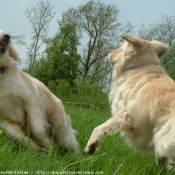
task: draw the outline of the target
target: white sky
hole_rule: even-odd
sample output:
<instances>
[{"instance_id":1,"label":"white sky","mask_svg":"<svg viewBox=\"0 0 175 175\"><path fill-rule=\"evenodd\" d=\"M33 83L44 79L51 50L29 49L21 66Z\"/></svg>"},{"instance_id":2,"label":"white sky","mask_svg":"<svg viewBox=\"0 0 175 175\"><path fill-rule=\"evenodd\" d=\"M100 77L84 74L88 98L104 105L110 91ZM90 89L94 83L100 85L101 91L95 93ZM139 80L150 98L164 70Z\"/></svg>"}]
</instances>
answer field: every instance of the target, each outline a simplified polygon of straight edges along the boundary
<instances>
[{"instance_id":1,"label":"white sky","mask_svg":"<svg viewBox=\"0 0 175 175\"><path fill-rule=\"evenodd\" d=\"M120 10L119 15L119 22L123 23L132 22L130 23L138 27L141 23L147 25L152 24L156 21L160 21L163 14L175 15L175 0L99 0L102 2L109 4L116 4L119 10ZM37 3L37 0L1 0L1 4L0 17L1 26L0 30L7 32L12 31L14 35L18 35L22 34L25 35L26 43L29 44L30 40L31 32L31 28L30 24L27 20L25 14L26 7L31 4L34 5ZM49 36L51 37L55 35L58 28L57 19L61 19L61 13L68 10L71 7L77 7L78 5L87 3L90 0L50 0L51 4L55 6L56 13L55 18L51 21L50 25ZM22 47L20 48L16 47L20 58L22 59L22 61L26 59L26 48Z\"/></svg>"}]
</instances>

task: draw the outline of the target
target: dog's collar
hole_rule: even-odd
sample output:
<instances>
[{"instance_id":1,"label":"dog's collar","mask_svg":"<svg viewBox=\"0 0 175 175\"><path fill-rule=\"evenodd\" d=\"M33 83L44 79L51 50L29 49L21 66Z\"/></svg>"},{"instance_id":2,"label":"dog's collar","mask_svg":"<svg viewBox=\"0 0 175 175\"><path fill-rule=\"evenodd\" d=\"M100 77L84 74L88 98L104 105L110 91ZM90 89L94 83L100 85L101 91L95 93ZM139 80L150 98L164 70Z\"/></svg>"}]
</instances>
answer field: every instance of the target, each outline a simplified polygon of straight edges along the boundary
<instances>
[{"instance_id":1,"label":"dog's collar","mask_svg":"<svg viewBox=\"0 0 175 175\"><path fill-rule=\"evenodd\" d=\"M4 72L5 68L4 67L0 67L0 74L1 76Z\"/></svg>"}]
</instances>

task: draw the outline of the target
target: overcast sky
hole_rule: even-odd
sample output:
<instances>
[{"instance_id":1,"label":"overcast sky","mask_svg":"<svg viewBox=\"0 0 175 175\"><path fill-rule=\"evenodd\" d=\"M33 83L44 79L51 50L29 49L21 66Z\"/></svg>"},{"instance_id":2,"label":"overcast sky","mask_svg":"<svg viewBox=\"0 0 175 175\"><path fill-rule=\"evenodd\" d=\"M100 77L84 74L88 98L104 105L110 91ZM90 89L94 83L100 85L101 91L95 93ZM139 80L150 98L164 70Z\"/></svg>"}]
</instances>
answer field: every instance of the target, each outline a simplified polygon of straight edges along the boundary
<instances>
[{"instance_id":1,"label":"overcast sky","mask_svg":"<svg viewBox=\"0 0 175 175\"><path fill-rule=\"evenodd\" d=\"M132 22L130 23L138 27L141 23L147 25L152 24L156 21L160 21L163 14L175 15L175 0L99 0L102 2L109 4L116 4L119 10L120 10L119 15L119 22L123 23ZM25 14L26 7L31 4L34 5L39 1L37 0L1 0L1 4L0 17L1 26L0 30L7 32L12 31L14 35L18 35L22 34L26 36L25 37L27 44L30 40L31 32L31 28L30 24L27 20ZM61 19L61 13L68 10L71 7L77 7L78 5L87 3L90 0L50 0L51 4L55 6L56 13L55 18L51 21L50 25L49 36L54 36L58 28L57 19ZM20 48L16 48L21 59L24 60L26 59L26 48L22 47Z\"/></svg>"}]
</instances>

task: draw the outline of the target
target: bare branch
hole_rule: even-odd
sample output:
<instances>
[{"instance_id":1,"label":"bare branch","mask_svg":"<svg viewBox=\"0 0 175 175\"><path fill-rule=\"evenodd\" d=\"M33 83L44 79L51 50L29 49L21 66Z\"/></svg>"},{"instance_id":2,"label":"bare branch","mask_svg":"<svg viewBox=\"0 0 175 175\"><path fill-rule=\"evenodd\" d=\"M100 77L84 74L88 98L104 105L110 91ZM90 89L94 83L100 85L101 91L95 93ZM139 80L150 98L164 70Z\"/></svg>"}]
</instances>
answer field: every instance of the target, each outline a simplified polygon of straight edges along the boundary
<instances>
[{"instance_id":1,"label":"bare branch","mask_svg":"<svg viewBox=\"0 0 175 175\"><path fill-rule=\"evenodd\" d=\"M31 73L32 69L33 65L34 66L38 53L39 55L39 50L43 42L43 40L47 38L47 36L49 28L49 24L51 20L52 20L56 13L53 11L54 7L54 6L51 5L49 1L45 1L41 0L35 6L31 5L26 8L26 13L25 13L27 18L31 24L32 28L32 32L31 30L32 35L31 39L32 41L31 45L28 49L29 70L29 73Z\"/></svg>"}]
</instances>

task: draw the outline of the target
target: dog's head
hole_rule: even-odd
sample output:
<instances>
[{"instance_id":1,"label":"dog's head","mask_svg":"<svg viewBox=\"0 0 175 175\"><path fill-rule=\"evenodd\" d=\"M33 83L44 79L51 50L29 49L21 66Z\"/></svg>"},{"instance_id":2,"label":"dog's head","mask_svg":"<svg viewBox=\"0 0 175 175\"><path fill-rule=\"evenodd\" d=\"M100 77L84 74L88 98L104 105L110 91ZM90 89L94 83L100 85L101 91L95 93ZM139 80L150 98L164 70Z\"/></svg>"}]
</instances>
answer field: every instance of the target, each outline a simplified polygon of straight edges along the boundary
<instances>
[{"instance_id":1,"label":"dog's head","mask_svg":"<svg viewBox=\"0 0 175 175\"><path fill-rule=\"evenodd\" d=\"M0 59L4 58L4 56L8 56L7 55L11 57L12 59L16 61L18 60L18 56L10 41L10 35L9 35L4 32L0 30Z\"/></svg>"},{"instance_id":2,"label":"dog's head","mask_svg":"<svg viewBox=\"0 0 175 175\"><path fill-rule=\"evenodd\" d=\"M157 64L155 65L160 64L160 59L166 52L168 48L168 46L161 42L157 41L149 41L136 38L134 38L128 35L121 36L125 41L122 46L118 49L113 50L108 56L109 60L110 60L112 65L114 69L117 69L123 72L128 70L137 68L141 66L148 65Z\"/></svg>"}]
</instances>

